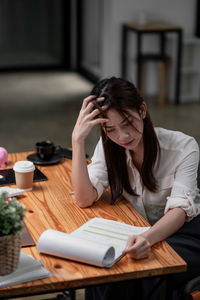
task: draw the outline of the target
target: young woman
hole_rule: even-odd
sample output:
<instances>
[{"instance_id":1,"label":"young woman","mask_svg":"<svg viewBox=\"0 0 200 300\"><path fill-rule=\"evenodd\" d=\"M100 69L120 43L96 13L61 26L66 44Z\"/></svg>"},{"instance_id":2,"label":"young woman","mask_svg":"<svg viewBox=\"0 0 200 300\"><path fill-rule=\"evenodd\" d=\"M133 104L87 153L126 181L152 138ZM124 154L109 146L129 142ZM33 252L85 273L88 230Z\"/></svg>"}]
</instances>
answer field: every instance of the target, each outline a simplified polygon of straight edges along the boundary
<instances>
[{"instance_id":1,"label":"young woman","mask_svg":"<svg viewBox=\"0 0 200 300\"><path fill-rule=\"evenodd\" d=\"M130 236L124 253L135 259L148 258L152 245L166 238L170 244L183 258L188 264L188 271L173 276L173 282L177 281L182 284L191 278L199 275L200 265L199 255L200 251L200 195L197 186L197 172L199 157L199 149L195 139L178 131L172 131L161 128L154 128L145 103L132 83L122 79L113 77L100 81L92 90L91 95L84 99L82 107L72 134L73 159L72 170L72 178L75 194L76 203L81 207L86 207L90 206L99 199L103 192L109 185L111 190L111 203L114 204L116 199L122 194L145 219L152 225L150 229L144 233L136 236ZM137 299L135 290L145 282L145 287L147 291L147 280L140 280L140 284L135 281L123 282L95 288L87 289L86 299L120 299L120 294L123 299ZM101 137L96 147L91 163L88 167L85 160L85 140L92 128L100 124L101 132Z\"/></svg>"}]
</instances>

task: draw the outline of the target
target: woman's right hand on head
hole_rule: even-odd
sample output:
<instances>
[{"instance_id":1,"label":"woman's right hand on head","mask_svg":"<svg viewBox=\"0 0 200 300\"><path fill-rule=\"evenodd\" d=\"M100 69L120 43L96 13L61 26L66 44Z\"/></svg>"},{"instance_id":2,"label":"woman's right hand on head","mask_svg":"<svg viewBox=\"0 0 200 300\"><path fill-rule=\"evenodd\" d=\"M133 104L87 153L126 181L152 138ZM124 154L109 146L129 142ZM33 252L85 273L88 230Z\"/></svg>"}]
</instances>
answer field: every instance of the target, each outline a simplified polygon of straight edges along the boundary
<instances>
[{"instance_id":1,"label":"woman's right hand on head","mask_svg":"<svg viewBox=\"0 0 200 300\"><path fill-rule=\"evenodd\" d=\"M91 130L94 126L100 124L105 123L107 119L106 119L102 117L101 116L97 117L100 113L100 112L96 107L94 110L94 105L91 101L97 98L93 95L90 95L83 100L83 103L73 131L72 136L72 140L76 142L84 142L85 138L87 137ZM97 99L100 101L104 100L104 98L102 97Z\"/></svg>"}]
</instances>

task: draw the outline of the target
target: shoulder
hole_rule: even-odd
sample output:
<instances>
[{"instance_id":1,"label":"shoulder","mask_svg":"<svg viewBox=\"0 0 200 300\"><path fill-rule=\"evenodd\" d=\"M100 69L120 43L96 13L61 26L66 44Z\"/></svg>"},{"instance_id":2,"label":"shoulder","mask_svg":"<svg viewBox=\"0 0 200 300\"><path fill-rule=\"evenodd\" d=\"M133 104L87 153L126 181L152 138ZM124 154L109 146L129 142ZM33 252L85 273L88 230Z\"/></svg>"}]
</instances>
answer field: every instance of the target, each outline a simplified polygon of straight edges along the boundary
<instances>
[{"instance_id":1,"label":"shoulder","mask_svg":"<svg viewBox=\"0 0 200 300\"><path fill-rule=\"evenodd\" d=\"M188 135L184 133L183 132L170 130L158 127L156 127L155 130L160 146L161 150L162 149L181 152L187 150L188 148L188 151L193 150L199 151L199 147L194 137Z\"/></svg>"},{"instance_id":2,"label":"shoulder","mask_svg":"<svg viewBox=\"0 0 200 300\"><path fill-rule=\"evenodd\" d=\"M185 134L179 131L174 131L161 128L154 128L157 135L160 147L160 149L155 166L155 170L156 178L160 179L161 178L177 173L177 170L185 170L184 173L191 169L191 165L196 169L199 159L199 148L197 143L195 139L191 136ZM175 177L173 175L171 178ZM194 173L196 174L196 170Z\"/></svg>"}]
</instances>

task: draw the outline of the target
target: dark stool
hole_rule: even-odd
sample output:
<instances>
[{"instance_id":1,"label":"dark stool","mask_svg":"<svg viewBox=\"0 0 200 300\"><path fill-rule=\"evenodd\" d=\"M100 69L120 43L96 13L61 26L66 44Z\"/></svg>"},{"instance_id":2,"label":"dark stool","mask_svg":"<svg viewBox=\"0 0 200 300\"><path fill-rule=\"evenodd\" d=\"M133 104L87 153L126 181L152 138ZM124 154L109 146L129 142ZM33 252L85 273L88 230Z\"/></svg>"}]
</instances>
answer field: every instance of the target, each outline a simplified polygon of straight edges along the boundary
<instances>
[{"instance_id":1,"label":"dark stool","mask_svg":"<svg viewBox=\"0 0 200 300\"><path fill-rule=\"evenodd\" d=\"M140 70L139 83L140 92L143 97L145 94L145 75L146 73L145 66L148 61L153 61L157 63L158 65L158 99L157 101L159 105L163 105L164 104L168 101L169 95L169 76L170 62L170 58L165 55L161 55L154 54L150 55L140 55L138 58L138 62Z\"/></svg>"},{"instance_id":2,"label":"dark stool","mask_svg":"<svg viewBox=\"0 0 200 300\"><path fill-rule=\"evenodd\" d=\"M200 300L200 276L199 276L195 278L194 278L187 283L184 289L184 300Z\"/></svg>"}]
</instances>

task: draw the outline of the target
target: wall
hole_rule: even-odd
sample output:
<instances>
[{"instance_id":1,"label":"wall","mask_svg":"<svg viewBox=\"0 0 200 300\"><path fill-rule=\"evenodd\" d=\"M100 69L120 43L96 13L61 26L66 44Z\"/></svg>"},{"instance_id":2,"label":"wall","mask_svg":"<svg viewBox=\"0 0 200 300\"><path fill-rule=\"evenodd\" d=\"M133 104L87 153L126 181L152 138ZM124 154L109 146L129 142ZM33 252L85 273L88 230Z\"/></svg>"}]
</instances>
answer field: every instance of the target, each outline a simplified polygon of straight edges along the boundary
<instances>
[{"instance_id":1,"label":"wall","mask_svg":"<svg viewBox=\"0 0 200 300\"><path fill-rule=\"evenodd\" d=\"M95 69L95 74L96 72L99 77L100 73L101 63L100 59L101 53L101 42L102 38L101 33L101 25L102 7L101 2L97 0L84 0L83 11L83 25L82 23L83 29L83 34L82 38L84 41L82 52L83 61L82 62L82 66L87 68L88 69Z\"/></svg>"},{"instance_id":2,"label":"wall","mask_svg":"<svg viewBox=\"0 0 200 300\"><path fill-rule=\"evenodd\" d=\"M55 0L42 0L44 1L36 0L0 0L0 68L10 68L17 67L45 65L49 64L53 66L61 63L62 59L62 10L61 1Z\"/></svg>"}]
</instances>

